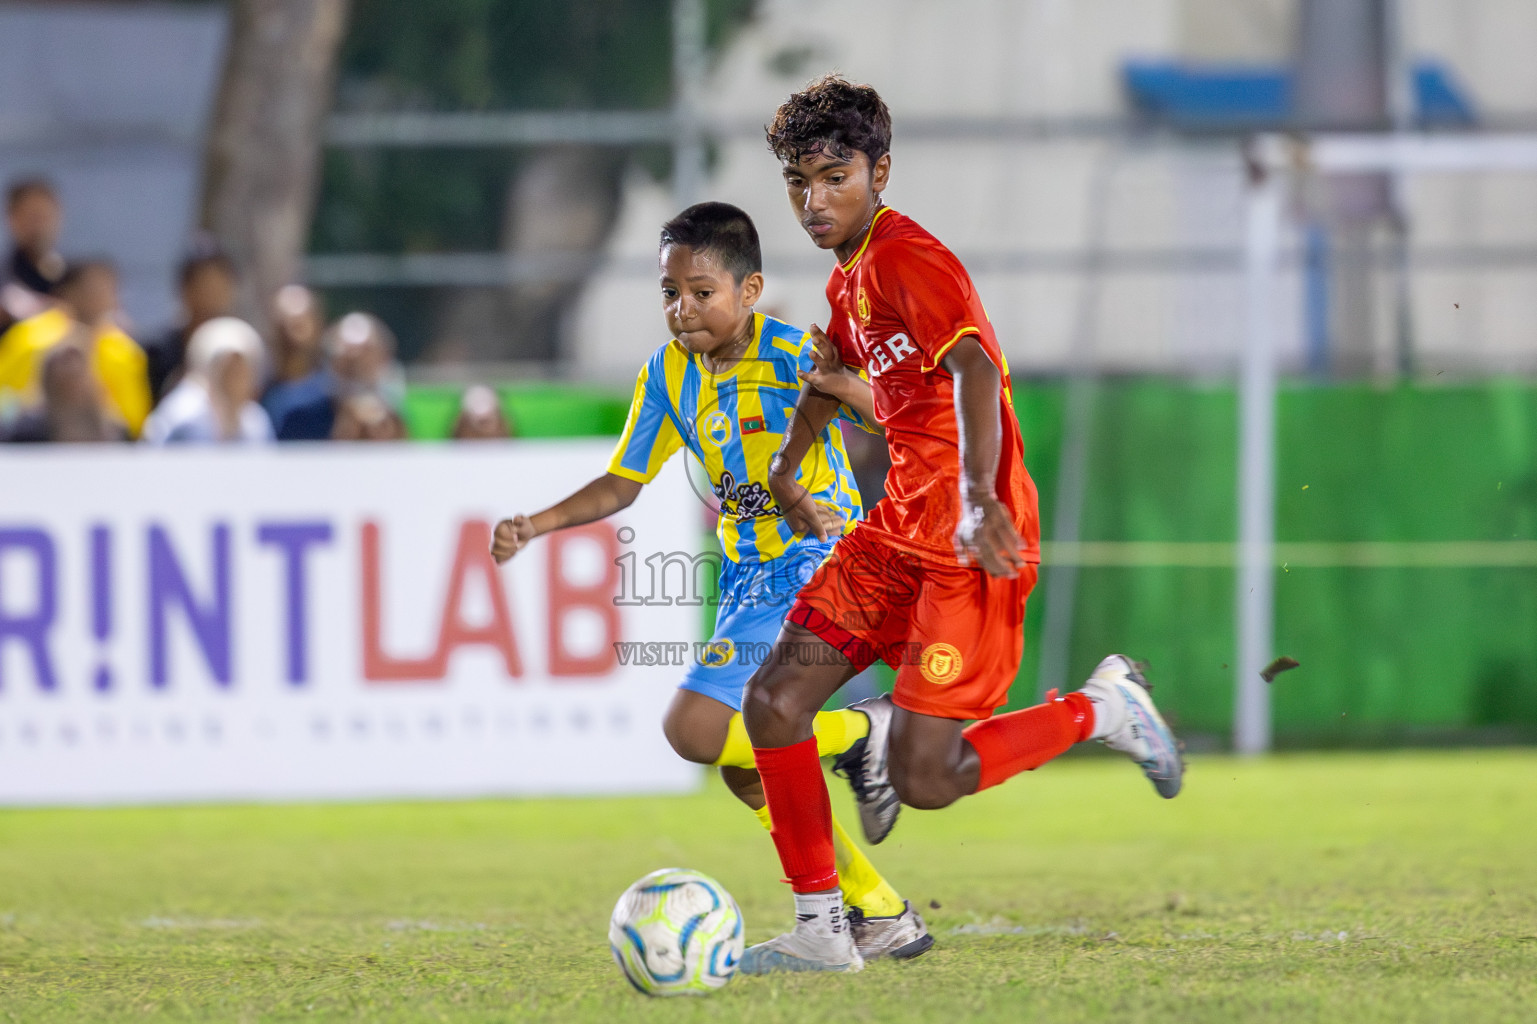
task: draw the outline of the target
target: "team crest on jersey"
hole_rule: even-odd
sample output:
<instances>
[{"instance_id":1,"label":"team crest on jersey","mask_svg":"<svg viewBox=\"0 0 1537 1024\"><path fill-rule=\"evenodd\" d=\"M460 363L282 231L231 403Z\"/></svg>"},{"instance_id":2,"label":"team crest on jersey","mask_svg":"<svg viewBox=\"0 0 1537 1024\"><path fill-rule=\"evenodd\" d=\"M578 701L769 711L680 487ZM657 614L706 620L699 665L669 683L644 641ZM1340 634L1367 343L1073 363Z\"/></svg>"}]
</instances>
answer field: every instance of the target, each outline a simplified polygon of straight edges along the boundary
<instances>
[{"instance_id":1,"label":"team crest on jersey","mask_svg":"<svg viewBox=\"0 0 1537 1024\"><path fill-rule=\"evenodd\" d=\"M856 307L859 318L863 323L868 324L870 319L870 304L865 290L861 287L857 292L856 303Z\"/></svg>"},{"instance_id":2,"label":"team crest on jersey","mask_svg":"<svg viewBox=\"0 0 1537 1024\"><path fill-rule=\"evenodd\" d=\"M955 681L962 672L963 664L962 654L953 646L942 642L936 642L923 649L920 659L920 672L925 680L934 685L947 685Z\"/></svg>"},{"instance_id":3,"label":"team crest on jersey","mask_svg":"<svg viewBox=\"0 0 1537 1024\"><path fill-rule=\"evenodd\" d=\"M732 436L731 418L717 408L704 421L704 435L718 446L726 444Z\"/></svg>"}]
</instances>

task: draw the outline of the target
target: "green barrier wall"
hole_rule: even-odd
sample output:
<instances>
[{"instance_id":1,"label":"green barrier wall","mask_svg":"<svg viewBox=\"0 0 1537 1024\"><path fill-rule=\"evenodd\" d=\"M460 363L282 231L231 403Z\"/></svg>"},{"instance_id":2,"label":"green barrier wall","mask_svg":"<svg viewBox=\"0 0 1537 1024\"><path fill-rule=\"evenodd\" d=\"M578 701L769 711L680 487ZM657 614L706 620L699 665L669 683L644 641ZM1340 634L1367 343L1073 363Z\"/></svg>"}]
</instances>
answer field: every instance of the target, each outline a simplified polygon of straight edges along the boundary
<instances>
[{"instance_id":1,"label":"green barrier wall","mask_svg":"<svg viewBox=\"0 0 1537 1024\"><path fill-rule=\"evenodd\" d=\"M504 411L517 437L534 438L617 435L622 431L629 403L629 395L603 389L539 383L506 385L497 388ZM458 411L463 388L450 386L413 386L408 392L403 411L409 435L414 439L441 439L449 436Z\"/></svg>"},{"instance_id":2,"label":"green barrier wall","mask_svg":"<svg viewBox=\"0 0 1537 1024\"><path fill-rule=\"evenodd\" d=\"M1465 740L1537 740L1537 569L1528 564L1499 567L1455 565L1431 568L1277 567L1275 652L1297 658L1303 667L1278 677L1273 688L1275 730L1280 745L1357 744ZM1277 541L1288 543L1527 541L1537 539L1537 388L1524 381L1466 386L1287 386L1278 404ZM1236 400L1231 386L1149 379L1103 381L1096 396L1082 540L1227 544L1235 535ZM1049 685L1074 687L1104 654L1117 650L1149 661L1161 704L1195 743L1226 745L1232 716L1235 586L1231 568L1087 567L1079 571L1068 678ZM618 433L628 398L611 393L541 386L506 390L506 404L524 436ZM1041 490L1044 536L1050 538L1065 407L1063 383L1024 381L1014 389L1030 468ZM457 391L425 389L413 392L407 414L414 436L442 436L452 421ZM1026 623L1026 651L1014 692L1016 706L1034 701L1045 593L1042 587L1032 599ZM1515 547L1495 545L1494 560Z\"/></svg>"},{"instance_id":3,"label":"green barrier wall","mask_svg":"<svg viewBox=\"0 0 1537 1024\"><path fill-rule=\"evenodd\" d=\"M1280 744L1537 738L1537 568L1461 566L1429 568L1287 567L1277 568L1275 653L1295 657L1303 667L1278 677L1273 687L1275 736ZM1290 386L1278 403L1277 538L1280 543L1526 541L1537 535L1537 390L1523 382L1467 387ZM1231 388L1140 380L1105 382L1097 398L1083 535L1084 540L1230 542L1235 533L1236 401ZM1124 651L1150 661L1160 697L1187 733L1226 742L1232 714L1235 601L1233 571L1226 568L1085 568L1079 577L1070 668L1080 677L1107 651ZM1061 428L1062 388L1052 383L1017 387L1016 402L1029 445L1027 459L1041 488L1046 535L1050 535ZM1027 624L1027 652L1015 693L1020 700L1034 694L1044 594L1038 591ZM1495 560L1516 550L1513 545L1496 545Z\"/></svg>"}]
</instances>

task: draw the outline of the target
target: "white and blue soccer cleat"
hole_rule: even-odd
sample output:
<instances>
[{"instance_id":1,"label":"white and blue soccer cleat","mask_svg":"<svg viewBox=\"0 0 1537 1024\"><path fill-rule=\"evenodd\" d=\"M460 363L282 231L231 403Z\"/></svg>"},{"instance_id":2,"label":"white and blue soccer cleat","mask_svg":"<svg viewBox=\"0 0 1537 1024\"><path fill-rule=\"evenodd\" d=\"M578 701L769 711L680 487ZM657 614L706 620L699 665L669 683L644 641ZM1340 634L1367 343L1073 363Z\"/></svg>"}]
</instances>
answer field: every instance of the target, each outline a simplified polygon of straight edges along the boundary
<instances>
[{"instance_id":1,"label":"white and blue soccer cleat","mask_svg":"<svg viewBox=\"0 0 1537 1024\"><path fill-rule=\"evenodd\" d=\"M853 928L846 922L837 932L829 931L825 923L812 920L800 920L794 930L748 948L736 966L737 974L753 975L792 972L854 972L862 969L865 964L855 943Z\"/></svg>"},{"instance_id":2,"label":"white and blue soccer cleat","mask_svg":"<svg viewBox=\"0 0 1537 1024\"><path fill-rule=\"evenodd\" d=\"M1140 767L1162 797L1171 799L1180 792L1184 768L1180 745L1151 700L1150 684L1130 659L1122 655L1111 655L1102 661L1080 691L1094 703L1097 716L1104 715L1108 721L1096 722L1096 731L1106 747L1127 754Z\"/></svg>"},{"instance_id":3,"label":"white and blue soccer cleat","mask_svg":"<svg viewBox=\"0 0 1537 1024\"><path fill-rule=\"evenodd\" d=\"M894 707L889 696L883 695L851 704L849 709L863 712L869 721L869 733L833 759L833 773L846 779L851 787L859 812L862 830L867 841L873 845L881 843L891 832L901 809L901 803L891 782L887 768L890 728Z\"/></svg>"}]
</instances>

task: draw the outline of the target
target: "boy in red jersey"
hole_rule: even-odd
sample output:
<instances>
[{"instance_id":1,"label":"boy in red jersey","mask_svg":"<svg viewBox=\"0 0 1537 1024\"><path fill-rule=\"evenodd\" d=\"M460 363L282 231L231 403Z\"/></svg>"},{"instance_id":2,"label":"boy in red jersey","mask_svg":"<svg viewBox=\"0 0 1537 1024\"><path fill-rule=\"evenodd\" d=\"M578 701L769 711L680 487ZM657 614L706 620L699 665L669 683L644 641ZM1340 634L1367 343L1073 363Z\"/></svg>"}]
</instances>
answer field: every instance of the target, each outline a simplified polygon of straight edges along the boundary
<instances>
[{"instance_id":1,"label":"boy in red jersey","mask_svg":"<svg viewBox=\"0 0 1537 1024\"><path fill-rule=\"evenodd\" d=\"M1178 793L1183 769L1176 742L1152 703L1145 680L1123 655L1105 658L1081 690L1025 710L991 717L1006 699L1022 653L1024 606L1037 575L1039 544L1036 489L1023 463L1023 444L1012 406L1007 365L975 288L958 259L916 223L880 203L891 169L889 111L873 89L829 75L783 103L766 134L781 164L793 212L814 242L839 258L826 289L832 312L827 333L812 327L824 369L846 364L867 370L892 459L885 497L839 544L798 596L770 657L749 682L742 709L773 821L773 839L796 898L796 929L748 950L738 968L745 973L858 969L863 965L842 915L833 860L829 802L811 730L812 716L840 686L879 657L898 668L890 724L839 759L873 835L884 836L900 805L935 809L1045 763L1078 742L1095 739L1132 756L1165 798ZM769 486L794 529L823 536L811 498L794 476L812 440L837 412L838 401L807 384L771 471Z\"/></svg>"}]
</instances>

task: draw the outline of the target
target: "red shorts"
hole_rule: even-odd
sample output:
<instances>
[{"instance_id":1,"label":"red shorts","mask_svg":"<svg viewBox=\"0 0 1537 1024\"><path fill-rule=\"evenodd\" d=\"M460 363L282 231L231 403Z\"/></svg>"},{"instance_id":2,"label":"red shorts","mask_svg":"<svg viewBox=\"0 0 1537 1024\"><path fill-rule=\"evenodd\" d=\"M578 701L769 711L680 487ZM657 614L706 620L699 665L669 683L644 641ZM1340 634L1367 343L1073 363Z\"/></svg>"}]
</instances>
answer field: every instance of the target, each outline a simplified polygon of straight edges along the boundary
<instances>
[{"instance_id":1,"label":"red shorts","mask_svg":"<svg viewBox=\"0 0 1537 1024\"><path fill-rule=\"evenodd\" d=\"M806 628L843 653L860 671L879 658L897 670L894 704L912 712L950 719L984 719L1005 702L1022 657L1024 606L1037 578L1038 565L1027 564L1016 579L994 578L983 570L927 561L890 544L882 535L860 523L838 543L801 592L786 619Z\"/></svg>"}]
</instances>

